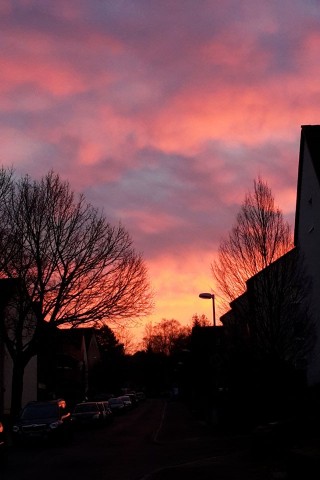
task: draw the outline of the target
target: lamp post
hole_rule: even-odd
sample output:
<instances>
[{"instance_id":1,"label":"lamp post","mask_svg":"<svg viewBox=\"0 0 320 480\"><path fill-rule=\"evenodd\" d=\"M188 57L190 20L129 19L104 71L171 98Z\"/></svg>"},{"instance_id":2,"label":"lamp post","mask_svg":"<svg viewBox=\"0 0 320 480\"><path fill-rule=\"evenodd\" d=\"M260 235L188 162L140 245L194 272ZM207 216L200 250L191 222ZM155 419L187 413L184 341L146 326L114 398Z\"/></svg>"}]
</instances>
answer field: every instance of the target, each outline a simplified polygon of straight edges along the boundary
<instances>
[{"instance_id":1,"label":"lamp post","mask_svg":"<svg viewBox=\"0 0 320 480\"><path fill-rule=\"evenodd\" d=\"M215 307L215 298L214 294L208 293L200 293L199 296L200 298L205 299L212 299L213 315L213 325L215 328L216 324Z\"/></svg>"}]
</instances>

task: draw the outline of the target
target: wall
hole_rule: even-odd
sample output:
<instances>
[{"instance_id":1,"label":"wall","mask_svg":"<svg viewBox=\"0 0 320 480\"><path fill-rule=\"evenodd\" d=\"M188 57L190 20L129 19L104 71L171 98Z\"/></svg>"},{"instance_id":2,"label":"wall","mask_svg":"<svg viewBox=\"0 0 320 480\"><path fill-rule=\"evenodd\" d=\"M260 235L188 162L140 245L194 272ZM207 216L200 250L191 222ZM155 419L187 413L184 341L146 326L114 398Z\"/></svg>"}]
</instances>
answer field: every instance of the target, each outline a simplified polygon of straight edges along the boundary
<instances>
[{"instance_id":1,"label":"wall","mask_svg":"<svg viewBox=\"0 0 320 480\"><path fill-rule=\"evenodd\" d=\"M300 162L303 161L303 168L300 169L300 187L298 207L299 209L298 216L299 220L298 229L296 233L296 242L303 254L304 259L307 272L310 276L312 281L312 288L310 294L310 301L309 305L312 316L316 324L316 329L317 337L315 347L309 360L310 364L308 370L308 384L313 385L320 382L320 317L319 313L320 271L320 187L318 179L307 144L303 142Z\"/></svg>"},{"instance_id":2,"label":"wall","mask_svg":"<svg viewBox=\"0 0 320 480\"><path fill-rule=\"evenodd\" d=\"M22 406L29 401L37 400L37 360L34 356L29 362L25 369L24 380L24 386L22 400ZM11 398L11 392L12 370L12 361L6 349L4 349L4 370L3 374L4 392L3 398L4 406L3 404L4 414L10 414Z\"/></svg>"}]
</instances>

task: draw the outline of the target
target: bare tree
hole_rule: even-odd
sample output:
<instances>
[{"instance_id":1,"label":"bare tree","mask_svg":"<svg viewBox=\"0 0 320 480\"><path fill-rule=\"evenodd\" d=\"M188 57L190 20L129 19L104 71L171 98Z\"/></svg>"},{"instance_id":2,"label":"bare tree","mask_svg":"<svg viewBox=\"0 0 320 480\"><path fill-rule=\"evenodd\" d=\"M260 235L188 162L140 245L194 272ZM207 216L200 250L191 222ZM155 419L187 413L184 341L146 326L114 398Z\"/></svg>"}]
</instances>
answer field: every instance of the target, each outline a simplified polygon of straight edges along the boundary
<instances>
[{"instance_id":1,"label":"bare tree","mask_svg":"<svg viewBox=\"0 0 320 480\"><path fill-rule=\"evenodd\" d=\"M284 220L281 211L276 207L269 187L259 178L254 183L254 192L246 195L235 224L226 240L221 243L218 260L212 264L212 271L220 290L230 302L231 310L221 318L228 334L229 344L235 356L233 367L241 364L241 358L249 359L249 363L242 371L262 367L272 381L285 378L284 372L296 372L304 366L308 352L312 346L313 326L306 300L310 288L309 281L304 272L303 260L299 251L293 247L292 234L289 224Z\"/></svg>"},{"instance_id":2,"label":"bare tree","mask_svg":"<svg viewBox=\"0 0 320 480\"><path fill-rule=\"evenodd\" d=\"M237 217L236 222L227 238L222 241L219 247L218 258L211 266L212 272L219 290L229 303L243 293L246 288L246 281L280 257L293 247L293 237L289 223L284 220L282 213L275 204L270 187L259 177L254 183L254 190L246 195Z\"/></svg>"},{"instance_id":3,"label":"bare tree","mask_svg":"<svg viewBox=\"0 0 320 480\"><path fill-rule=\"evenodd\" d=\"M149 350L155 353L161 353L168 356L172 354L176 348L190 336L191 332L190 327L185 327L180 324L180 322L174 319L169 320L163 319L153 326L151 323L147 324L145 328L145 333L143 339L143 345L145 350Z\"/></svg>"},{"instance_id":4,"label":"bare tree","mask_svg":"<svg viewBox=\"0 0 320 480\"><path fill-rule=\"evenodd\" d=\"M135 338L134 333L131 329L130 331L130 326L123 324L117 324L113 329L114 332L117 338L122 345L123 343L125 354L130 355L134 354L138 349L138 344Z\"/></svg>"},{"instance_id":5,"label":"bare tree","mask_svg":"<svg viewBox=\"0 0 320 480\"><path fill-rule=\"evenodd\" d=\"M206 315L202 314L199 316L198 314L194 314L192 317L192 327L204 327L211 326L211 322L209 320Z\"/></svg>"},{"instance_id":6,"label":"bare tree","mask_svg":"<svg viewBox=\"0 0 320 480\"><path fill-rule=\"evenodd\" d=\"M1 278L19 279L28 293L24 297L24 305L28 297L29 308L21 309L17 318L19 324L14 339L5 334L6 343L15 365L13 384L22 383L16 379L23 374L24 367L37 350L38 332L44 326L57 326L64 325L72 327L127 320L148 314L152 307L152 296L150 292L146 268L141 256L135 252L130 236L122 225L114 226L110 225L102 213L87 203L83 195L76 196L71 190L68 182L63 182L57 174L50 172L39 181L32 181L28 175L17 181L11 180L0 205L1 234L0 243L0 274ZM34 310L36 325L33 335L24 343L26 319L25 310L30 316L30 305L37 306ZM16 409L22 393L15 392Z\"/></svg>"}]
</instances>

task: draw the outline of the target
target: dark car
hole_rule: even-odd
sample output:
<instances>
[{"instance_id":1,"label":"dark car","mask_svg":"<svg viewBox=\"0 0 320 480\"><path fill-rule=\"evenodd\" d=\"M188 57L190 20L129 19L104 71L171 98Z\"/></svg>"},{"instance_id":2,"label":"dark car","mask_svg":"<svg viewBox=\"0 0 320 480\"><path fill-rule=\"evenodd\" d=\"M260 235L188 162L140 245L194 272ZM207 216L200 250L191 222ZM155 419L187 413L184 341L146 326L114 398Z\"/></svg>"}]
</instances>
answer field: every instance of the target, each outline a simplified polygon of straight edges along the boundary
<instances>
[{"instance_id":1,"label":"dark car","mask_svg":"<svg viewBox=\"0 0 320 480\"><path fill-rule=\"evenodd\" d=\"M3 422L0 421L0 471L7 463L8 458L7 455L7 444L5 430Z\"/></svg>"},{"instance_id":2,"label":"dark car","mask_svg":"<svg viewBox=\"0 0 320 480\"><path fill-rule=\"evenodd\" d=\"M68 411L66 403L63 399L48 401L30 402L25 405L13 426L13 440L18 442L36 440L50 440L65 441L70 440L72 436L71 413Z\"/></svg>"},{"instance_id":3,"label":"dark car","mask_svg":"<svg viewBox=\"0 0 320 480\"><path fill-rule=\"evenodd\" d=\"M138 398L136 394L134 393L128 393L127 395L130 399L133 407L137 406L138 402Z\"/></svg>"},{"instance_id":4,"label":"dark car","mask_svg":"<svg viewBox=\"0 0 320 480\"><path fill-rule=\"evenodd\" d=\"M137 391L136 396L139 402L146 400L146 396L144 392L140 391L142 392L138 392Z\"/></svg>"},{"instance_id":5,"label":"dark car","mask_svg":"<svg viewBox=\"0 0 320 480\"><path fill-rule=\"evenodd\" d=\"M108 403L109 407L114 414L120 414L124 412L126 410L125 405L122 399L118 397L113 397L108 400Z\"/></svg>"},{"instance_id":6,"label":"dark car","mask_svg":"<svg viewBox=\"0 0 320 480\"><path fill-rule=\"evenodd\" d=\"M124 406L126 410L130 410L133 406L131 399L129 396L130 395L123 395L119 397L120 399L124 404Z\"/></svg>"},{"instance_id":7,"label":"dark car","mask_svg":"<svg viewBox=\"0 0 320 480\"><path fill-rule=\"evenodd\" d=\"M75 426L97 426L102 425L105 421L105 413L103 404L100 402L90 401L92 402L83 402L76 405L73 411L72 416L72 421Z\"/></svg>"},{"instance_id":8,"label":"dark car","mask_svg":"<svg viewBox=\"0 0 320 480\"><path fill-rule=\"evenodd\" d=\"M114 419L114 415L111 409L110 408L108 401L102 401L101 403L104 409L104 417L105 423L112 423L112 422Z\"/></svg>"}]
</instances>

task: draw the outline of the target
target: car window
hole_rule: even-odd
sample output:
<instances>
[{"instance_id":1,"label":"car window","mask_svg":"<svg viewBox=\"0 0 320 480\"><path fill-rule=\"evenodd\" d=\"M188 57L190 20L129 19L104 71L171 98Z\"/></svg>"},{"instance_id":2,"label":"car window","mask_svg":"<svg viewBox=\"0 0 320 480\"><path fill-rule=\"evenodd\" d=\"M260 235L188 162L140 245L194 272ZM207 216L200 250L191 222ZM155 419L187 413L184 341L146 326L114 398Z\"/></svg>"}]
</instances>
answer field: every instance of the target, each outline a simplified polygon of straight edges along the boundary
<instances>
[{"instance_id":1,"label":"car window","mask_svg":"<svg viewBox=\"0 0 320 480\"><path fill-rule=\"evenodd\" d=\"M74 412L77 413L84 413L93 412L98 410L98 408L96 404L78 404L80 405L76 405Z\"/></svg>"},{"instance_id":2,"label":"car window","mask_svg":"<svg viewBox=\"0 0 320 480\"><path fill-rule=\"evenodd\" d=\"M53 404L49 404L45 405L46 404L42 405L30 405L26 406L22 412L21 417L21 418L25 420L29 420L41 418L47 418L54 417L58 416L58 410L57 405Z\"/></svg>"}]
</instances>

